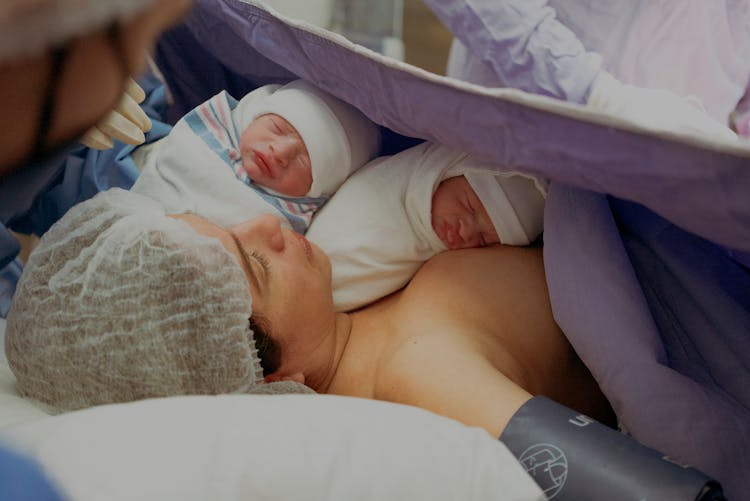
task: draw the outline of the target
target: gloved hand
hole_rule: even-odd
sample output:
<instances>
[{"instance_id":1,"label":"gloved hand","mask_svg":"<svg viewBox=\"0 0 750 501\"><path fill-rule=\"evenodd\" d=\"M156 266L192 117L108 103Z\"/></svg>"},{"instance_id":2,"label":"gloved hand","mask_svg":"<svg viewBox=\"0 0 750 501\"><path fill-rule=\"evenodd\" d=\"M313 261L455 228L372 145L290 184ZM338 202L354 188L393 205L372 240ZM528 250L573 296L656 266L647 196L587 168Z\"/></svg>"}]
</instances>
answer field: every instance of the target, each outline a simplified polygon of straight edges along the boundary
<instances>
[{"instance_id":1,"label":"gloved hand","mask_svg":"<svg viewBox=\"0 0 750 501\"><path fill-rule=\"evenodd\" d=\"M150 119L139 105L145 98L145 92L135 81L129 78L122 98L116 108L112 111L98 124L87 131L82 138L80 142L91 148L102 150L112 148L114 139L133 145L140 144L145 141L144 133L149 131L152 125Z\"/></svg>"},{"instance_id":2,"label":"gloved hand","mask_svg":"<svg viewBox=\"0 0 750 501\"><path fill-rule=\"evenodd\" d=\"M661 131L682 132L692 133L701 137L721 141L737 141L737 135L727 126L723 125L708 115L699 100L693 96L684 98L666 90L645 88L624 84L605 71L601 71L594 83L587 103L587 107L614 115L642 126Z\"/></svg>"}]
</instances>

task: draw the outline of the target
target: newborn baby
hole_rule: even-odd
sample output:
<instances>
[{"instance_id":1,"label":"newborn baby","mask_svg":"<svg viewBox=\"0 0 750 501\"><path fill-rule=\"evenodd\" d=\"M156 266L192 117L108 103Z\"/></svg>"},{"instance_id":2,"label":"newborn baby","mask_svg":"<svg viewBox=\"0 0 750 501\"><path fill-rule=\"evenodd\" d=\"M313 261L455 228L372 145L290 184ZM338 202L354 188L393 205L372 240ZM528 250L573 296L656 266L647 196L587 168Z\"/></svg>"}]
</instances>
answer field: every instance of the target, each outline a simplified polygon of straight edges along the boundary
<instances>
[{"instance_id":1,"label":"newborn baby","mask_svg":"<svg viewBox=\"0 0 750 501\"><path fill-rule=\"evenodd\" d=\"M477 247L495 244L528 245L542 233L546 185L544 181L480 161L464 153L439 145L423 143L393 156L377 158L349 178L324 208L315 216L306 237L322 248L331 259L334 301L337 311L348 311L362 306L403 287L425 260L444 250Z\"/></svg>"},{"instance_id":2,"label":"newborn baby","mask_svg":"<svg viewBox=\"0 0 750 501\"><path fill-rule=\"evenodd\" d=\"M528 245L542 232L543 209L546 185L533 177L514 173L491 171L482 172L480 168L464 169L473 161L468 157L451 168L435 190L431 202L431 226L444 245L451 250L486 246L491 244ZM449 177L465 169L465 174L454 177Z\"/></svg>"},{"instance_id":3,"label":"newborn baby","mask_svg":"<svg viewBox=\"0 0 750 501\"><path fill-rule=\"evenodd\" d=\"M483 203L464 175L441 181L432 198L431 221L432 228L448 249L455 249L477 247L482 247L500 242L499 236Z\"/></svg>"},{"instance_id":4,"label":"newborn baby","mask_svg":"<svg viewBox=\"0 0 750 501\"><path fill-rule=\"evenodd\" d=\"M168 212L194 212L227 227L264 213L273 214L300 233L305 233L313 215L350 174L375 156L380 148L380 135L378 127L352 106L302 80L296 80L284 86L268 85L255 90L238 101L223 91L199 106L180 119L168 136L156 143L142 158L142 173L131 190L158 200Z\"/></svg>"}]
</instances>

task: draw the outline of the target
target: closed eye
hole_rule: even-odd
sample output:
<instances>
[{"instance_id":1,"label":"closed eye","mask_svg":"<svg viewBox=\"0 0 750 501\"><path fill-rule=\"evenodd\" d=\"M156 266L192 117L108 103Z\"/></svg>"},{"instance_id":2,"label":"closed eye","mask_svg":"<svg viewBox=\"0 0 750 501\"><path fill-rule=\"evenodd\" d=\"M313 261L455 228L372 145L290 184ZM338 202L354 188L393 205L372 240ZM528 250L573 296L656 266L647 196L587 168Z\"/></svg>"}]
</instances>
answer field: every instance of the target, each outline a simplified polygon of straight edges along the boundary
<instances>
[{"instance_id":1,"label":"closed eye","mask_svg":"<svg viewBox=\"0 0 750 501\"><path fill-rule=\"evenodd\" d=\"M300 165L304 168L307 168L309 164L307 155L303 154L299 154L301 155L298 155L298 161Z\"/></svg>"},{"instance_id":2,"label":"closed eye","mask_svg":"<svg viewBox=\"0 0 750 501\"><path fill-rule=\"evenodd\" d=\"M262 283L267 286L270 275L270 268L268 260L264 255L255 251L247 252L234 232L228 231L237 246L248 270L251 279L254 283L256 289L260 290L261 281L255 272L253 267L250 263L251 259L259 263L263 271L264 279Z\"/></svg>"},{"instance_id":3,"label":"closed eye","mask_svg":"<svg viewBox=\"0 0 750 501\"><path fill-rule=\"evenodd\" d=\"M269 117L273 125L274 131L278 134L283 134L284 132L281 127L275 119L271 117Z\"/></svg>"},{"instance_id":4,"label":"closed eye","mask_svg":"<svg viewBox=\"0 0 750 501\"><path fill-rule=\"evenodd\" d=\"M254 259L260 264L264 271L267 276L270 276L270 264L268 258L264 255L254 250L250 252L250 256Z\"/></svg>"}]
</instances>

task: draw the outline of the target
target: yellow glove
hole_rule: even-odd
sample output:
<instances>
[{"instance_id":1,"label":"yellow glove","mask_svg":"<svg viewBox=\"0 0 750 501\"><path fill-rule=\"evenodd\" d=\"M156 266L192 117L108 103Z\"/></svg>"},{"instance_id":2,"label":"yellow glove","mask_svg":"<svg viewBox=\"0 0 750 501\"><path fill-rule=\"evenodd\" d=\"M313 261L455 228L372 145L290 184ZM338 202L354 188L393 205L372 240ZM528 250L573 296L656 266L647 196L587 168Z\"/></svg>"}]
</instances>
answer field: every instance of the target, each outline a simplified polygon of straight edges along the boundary
<instances>
[{"instance_id":1,"label":"yellow glove","mask_svg":"<svg viewBox=\"0 0 750 501\"><path fill-rule=\"evenodd\" d=\"M145 139L144 133L149 131L152 125L150 119L139 105L145 98L145 92L135 81L129 78L122 98L116 108L112 111L98 124L87 131L82 138L80 142L91 148L101 150L113 148L113 138L127 144L135 145L143 143Z\"/></svg>"}]
</instances>

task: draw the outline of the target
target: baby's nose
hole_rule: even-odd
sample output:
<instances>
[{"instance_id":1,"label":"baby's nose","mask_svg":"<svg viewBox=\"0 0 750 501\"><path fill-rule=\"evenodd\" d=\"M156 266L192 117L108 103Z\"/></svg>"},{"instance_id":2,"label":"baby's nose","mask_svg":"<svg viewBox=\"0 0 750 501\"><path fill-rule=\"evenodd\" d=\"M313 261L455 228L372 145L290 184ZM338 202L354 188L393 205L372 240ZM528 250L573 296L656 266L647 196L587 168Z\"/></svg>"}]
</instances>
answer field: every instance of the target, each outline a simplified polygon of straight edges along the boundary
<instances>
[{"instance_id":1,"label":"baby's nose","mask_svg":"<svg viewBox=\"0 0 750 501\"><path fill-rule=\"evenodd\" d=\"M461 241L460 243L462 248L466 248L475 247L479 245L479 235L476 226L464 220L462 220L459 226L459 231L458 231Z\"/></svg>"},{"instance_id":2,"label":"baby's nose","mask_svg":"<svg viewBox=\"0 0 750 501\"><path fill-rule=\"evenodd\" d=\"M283 137L278 139L271 144L271 149L278 163L284 167L288 165L295 154L297 149L296 141L292 138Z\"/></svg>"}]
</instances>

